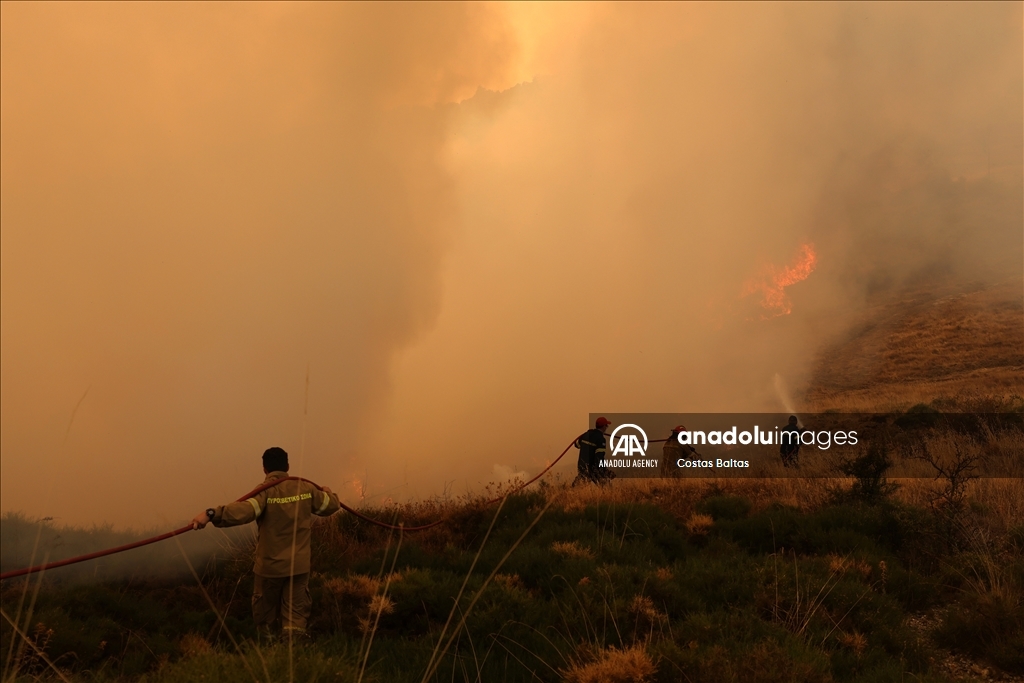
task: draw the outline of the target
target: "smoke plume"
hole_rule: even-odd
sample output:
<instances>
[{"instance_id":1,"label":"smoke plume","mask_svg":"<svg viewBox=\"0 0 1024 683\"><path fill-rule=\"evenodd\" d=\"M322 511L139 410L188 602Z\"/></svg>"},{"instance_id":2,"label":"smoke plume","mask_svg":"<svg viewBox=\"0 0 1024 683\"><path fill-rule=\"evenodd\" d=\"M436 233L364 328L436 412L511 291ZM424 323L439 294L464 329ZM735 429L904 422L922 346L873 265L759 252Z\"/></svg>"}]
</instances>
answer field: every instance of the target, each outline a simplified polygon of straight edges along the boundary
<instances>
[{"instance_id":1,"label":"smoke plume","mask_svg":"<svg viewBox=\"0 0 1024 683\"><path fill-rule=\"evenodd\" d=\"M960 282L1022 278L1022 25L1020 4L888 5L73 5L8 3L2 6L2 365L2 508L55 517L62 523L164 524L232 499L261 480L259 453L275 444L291 452L293 471L353 495L403 498L480 489L496 471L535 473L584 428L588 412L757 410L777 407L774 377L799 388L822 344L840 334L869 296L924 277ZM783 288L788 314L768 317L744 286L770 265L781 271L813 243L814 270ZM67 437L70 413L88 388Z\"/></svg>"}]
</instances>

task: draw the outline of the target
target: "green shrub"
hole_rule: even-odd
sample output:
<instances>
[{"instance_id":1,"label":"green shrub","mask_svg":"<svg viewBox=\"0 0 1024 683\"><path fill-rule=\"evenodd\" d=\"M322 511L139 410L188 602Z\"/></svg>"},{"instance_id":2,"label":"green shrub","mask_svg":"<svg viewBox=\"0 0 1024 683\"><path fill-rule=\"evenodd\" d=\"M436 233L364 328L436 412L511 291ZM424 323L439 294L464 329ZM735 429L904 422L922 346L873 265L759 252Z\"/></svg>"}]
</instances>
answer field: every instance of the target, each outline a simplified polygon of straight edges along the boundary
<instances>
[{"instance_id":1,"label":"green shrub","mask_svg":"<svg viewBox=\"0 0 1024 683\"><path fill-rule=\"evenodd\" d=\"M570 670L582 671L608 653L643 650L658 669L655 680L776 681L865 681L940 680L940 672L929 671L929 651L904 625L908 612L948 606L939 639L1012 670L1020 669L1020 589L1024 576L1014 532L989 555L938 556L928 547L936 535L935 520L925 510L882 500L849 499L807 511L777 503L755 513L746 499L717 490L697 504L697 511L716 520L698 545L679 530L679 518L655 502L600 503L580 510L552 508L515 550L484 589L484 581L535 516L544 498L538 494L512 497L502 511L485 546L480 547L496 511L473 504L450 508L452 523L420 534L405 534L385 599L383 578L398 546L398 535L343 517L318 524L311 585L314 605L310 628L316 642L297 651L295 681L355 681L365 645L371 604L385 605L376 626L364 681L420 681L449 614L467 619L437 671L436 680L554 681ZM256 649L248 602L252 591L251 564L244 558L210 566L202 576L203 588L228 622L228 632L243 645L239 655L193 579L109 581L71 585L44 580L30 625L49 656L69 670L74 680L102 682L252 680L247 664L263 679L288 680L287 652L279 647ZM28 659L19 664L20 680L46 679L45 662ZM15 614L22 584L9 584L0 596L6 613ZM0 648L6 653L14 634L0 624Z\"/></svg>"},{"instance_id":2,"label":"green shrub","mask_svg":"<svg viewBox=\"0 0 1024 683\"><path fill-rule=\"evenodd\" d=\"M936 640L943 646L989 660L1007 671L1024 674L1024 620L1020 604L995 595L982 595L967 593L957 605L949 609L936 633Z\"/></svg>"},{"instance_id":3,"label":"green shrub","mask_svg":"<svg viewBox=\"0 0 1024 683\"><path fill-rule=\"evenodd\" d=\"M358 680L360 663L352 646L346 643L340 648L331 644L318 646L297 645L290 658L287 643L258 647L248 643L240 652L218 648L184 657L140 678L138 683L198 683L204 681L223 683L251 683L255 680L288 681L315 681L319 683L354 683Z\"/></svg>"},{"instance_id":4,"label":"green shrub","mask_svg":"<svg viewBox=\"0 0 1024 683\"><path fill-rule=\"evenodd\" d=\"M874 502L882 500L890 496L896 489L896 485L887 481L885 475L893 464L888 447L882 438L872 439L865 453L840 463L839 468L842 473L856 479L848 495L856 499Z\"/></svg>"}]
</instances>

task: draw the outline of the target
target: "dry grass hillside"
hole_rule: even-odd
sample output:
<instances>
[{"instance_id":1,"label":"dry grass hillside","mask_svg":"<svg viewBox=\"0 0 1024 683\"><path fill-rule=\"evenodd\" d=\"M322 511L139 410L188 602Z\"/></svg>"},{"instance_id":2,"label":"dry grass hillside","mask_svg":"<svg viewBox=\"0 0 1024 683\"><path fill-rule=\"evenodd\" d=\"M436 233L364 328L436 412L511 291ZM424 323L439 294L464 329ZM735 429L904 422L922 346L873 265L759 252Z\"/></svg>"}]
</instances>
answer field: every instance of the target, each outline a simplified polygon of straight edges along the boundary
<instances>
[{"instance_id":1,"label":"dry grass hillside","mask_svg":"<svg viewBox=\"0 0 1024 683\"><path fill-rule=\"evenodd\" d=\"M905 409L917 403L930 403L946 409L987 410L1015 397L1024 396L1024 294L1019 279L992 285L959 286L920 284L872 302L846 337L823 350L804 396L809 410L882 411Z\"/></svg>"}]
</instances>

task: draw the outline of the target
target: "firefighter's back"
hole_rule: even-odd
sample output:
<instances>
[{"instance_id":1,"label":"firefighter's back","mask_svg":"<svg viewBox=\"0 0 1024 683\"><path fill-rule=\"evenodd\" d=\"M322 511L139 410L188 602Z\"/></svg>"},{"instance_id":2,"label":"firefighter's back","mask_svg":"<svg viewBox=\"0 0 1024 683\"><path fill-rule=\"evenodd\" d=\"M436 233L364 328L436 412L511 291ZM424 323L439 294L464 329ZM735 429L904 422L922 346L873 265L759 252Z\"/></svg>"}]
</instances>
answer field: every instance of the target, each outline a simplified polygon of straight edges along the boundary
<instances>
[{"instance_id":1,"label":"firefighter's back","mask_svg":"<svg viewBox=\"0 0 1024 683\"><path fill-rule=\"evenodd\" d=\"M320 492L306 481L288 480L268 489L263 503L264 511L257 521L259 528L255 572L265 577L283 577L309 572L311 524L314 500Z\"/></svg>"}]
</instances>

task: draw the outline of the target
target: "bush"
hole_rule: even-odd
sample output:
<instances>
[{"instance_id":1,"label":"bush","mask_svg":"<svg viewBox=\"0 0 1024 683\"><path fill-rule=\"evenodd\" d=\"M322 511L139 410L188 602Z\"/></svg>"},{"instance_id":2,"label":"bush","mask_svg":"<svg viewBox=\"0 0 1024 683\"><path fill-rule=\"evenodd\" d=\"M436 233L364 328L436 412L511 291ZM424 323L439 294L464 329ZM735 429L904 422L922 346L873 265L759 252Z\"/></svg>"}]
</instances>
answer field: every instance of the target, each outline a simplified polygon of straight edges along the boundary
<instances>
[{"instance_id":1,"label":"bush","mask_svg":"<svg viewBox=\"0 0 1024 683\"><path fill-rule=\"evenodd\" d=\"M871 442L866 452L861 455L842 462L839 466L841 472L856 479L848 495L856 499L874 502L887 498L896 490L897 486L887 481L884 474L893 466L888 447L880 438Z\"/></svg>"},{"instance_id":2,"label":"bush","mask_svg":"<svg viewBox=\"0 0 1024 683\"><path fill-rule=\"evenodd\" d=\"M568 683L646 683L655 672L656 668L652 659L642 646L636 645L621 649L611 647L595 655L591 661L585 661L569 666L563 673L563 682Z\"/></svg>"},{"instance_id":3,"label":"bush","mask_svg":"<svg viewBox=\"0 0 1024 683\"><path fill-rule=\"evenodd\" d=\"M451 511L452 523L404 539L383 597L398 537L344 517L319 524L310 586L315 601L309 627L315 641L296 658L295 680L347 681L356 679L370 630L376 628L364 681L421 681L449 613L466 620L437 670L437 680L529 681L558 679L658 681L699 680L730 681L932 681L928 653L905 625L908 610L949 609L939 639L1009 669L1021 670L1021 588L1024 584L1020 528L967 554L936 556L932 548L939 524L927 510L890 501L849 500L810 510L776 503L752 513L750 500L717 489L691 507L700 494L695 490L676 516L659 501L619 496L569 507L553 506L499 568L498 564L536 514L542 497L518 496L508 502L484 547L480 545L496 511L468 505ZM262 680L265 660L271 681L288 679L287 651L246 644L256 636L247 605L251 590L251 561L244 559L207 567L200 588L192 579L60 585L44 580L28 629L37 644L75 680L102 682L252 680L247 663ZM45 662L27 657L14 664L23 680L47 675ZM0 589L4 610L15 616L23 584L3 585ZM14 634L0 623L0 650L7 652ZM229 622L222 629L202 590ZM241 643L244 655L237 652L225 632Z\"/></svg>"},{"instance_id":4,"label":"bush","mask_svg":"<svg viewBox=\"0 0 1024 683\"><path fill-rule=\"evenodd\" d=\"M746 499L738 496L716 495L707 498L699 502L695 508L698 512L710 515L715 520L738 520L747 517L751 509L751 503Z\"/></svg>"},{"instance_id":5,"label":"bush","mask_svg":"<svg viewBox=\"0 0 1024 683\"><path fill-rule=\"evenodd\" d=\"M936 640L941 645L987 659L1008 672L1024 673L1024 610L1020 600L991 593L977 593L967 592L958 604L948 610L936 634Z\"/></svg>"}]
</instances>

